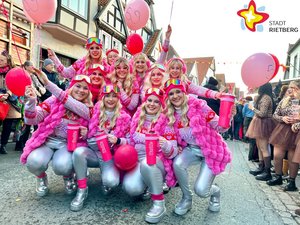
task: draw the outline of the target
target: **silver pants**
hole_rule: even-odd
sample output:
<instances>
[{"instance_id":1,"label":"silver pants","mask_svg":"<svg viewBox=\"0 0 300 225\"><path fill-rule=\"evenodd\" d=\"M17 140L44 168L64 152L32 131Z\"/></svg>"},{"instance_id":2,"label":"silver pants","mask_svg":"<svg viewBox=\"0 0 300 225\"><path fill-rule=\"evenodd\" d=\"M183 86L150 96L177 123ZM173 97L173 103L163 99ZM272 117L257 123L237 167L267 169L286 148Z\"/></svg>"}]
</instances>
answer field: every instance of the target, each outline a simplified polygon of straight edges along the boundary
<instances>
[{"instance_id":1,"label":"silver pants","mask_svg":"<svg viewBox=\"0 0 300 225\"><path fill-rule=\"evenodd\" d=\"M157 157L156 158L157 164L155 165L148 165L146 161L146 158L143 159L140 164L140 168L142 177L145 183L149 188L149 193L157 195L163 193L163 185L165 174L164 166L162 161Z\"/></svg>"},{"instance_id":2,"label":"silver pants","mask_svg":"<svg viewBox=\"0 0 300 225\"><path fill-rule=\"evenodd\" d=\"M49 137L44 144L33 151L29 154L26 165L29 171L35 175L39 176L48 169L48 164L52 158L52 167L55 174L65 176L70 176L73 171L72 152L67 151L67 145L66 141L58 138Z\"/></svg>"},{"instance_id":3,"label":"silver pants","mask_svg":"<svg viewBox=\"0 0 300 225\"><path fill-rule=\"evenodd\" d=\"M123 180L123 190L129 195L133 197L135 196L139 196L143 194L145 190L146 186L143 180L142 173L141 175L140 163L138 162L135 168L125 173Z\"/></svg>"},{"instance_id":4,"label":"silver pants","mask_svg":"<svg viewBox=\"0 0 300 225\"><path fill-rule=\"evenodd\" d=\"M174 160L173 166L176 177L183 194L183 198L190 199L192 198L192 191L190 190L187 167L201 163L200 170L194 186L194 190L197 195L203 198L209 197L212 194L217 190L219 190L219 188L212 184L214 180L215 176L205 162L204 158L201 154L201 150L195 146L189 146L184 148L183 152L177 156Z\"/></svg>"}]
</instances>

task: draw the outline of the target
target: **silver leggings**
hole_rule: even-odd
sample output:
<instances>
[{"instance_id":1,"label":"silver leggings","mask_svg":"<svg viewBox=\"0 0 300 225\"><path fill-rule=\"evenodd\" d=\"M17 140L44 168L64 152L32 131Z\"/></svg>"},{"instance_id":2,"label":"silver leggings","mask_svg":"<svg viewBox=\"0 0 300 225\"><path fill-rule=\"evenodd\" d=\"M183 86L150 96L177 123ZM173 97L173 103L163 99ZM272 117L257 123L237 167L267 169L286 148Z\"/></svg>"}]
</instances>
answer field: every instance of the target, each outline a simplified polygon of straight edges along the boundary
<instances>
[{"instance_id":1,"label":"silver leggings","mask_svg":"<svg viewBox=\"0 0 300 225\"><path fill-rule=\"evenodd\" d=\"M157 195L163 193L163 185L165 174L164 166L162 161L157 157L156 156L156 161L157 161L156 165L148 165L146 161L146 158L143 159L140 164L141 174L143 179L145 183L149 188L149 193Z\"/></svg>"},{"instance_id":2,"label":"silver leggings","mask_svg":"<svg viewBox=\"0 0 300 225\"><path fill-rule=\"evenodd\" d=\"M177 156L174 160L173 166L176 177L183 194L183 198L190 199L192 198L192 191L190 190L188 174L187 168L192 165L195 165L201 163L200 170L194 186L194 190L197 195L203 198L205 198L220 190L217 186L213 185L212 184L214 180L215 176L205 162L204 158L198 153L202 151L197 147L193 146L189 146L184 148L183 152Z\"/></svg>"},{"instance_id":3,"label":"silver leggings","mask_svg":"<svg viewBox=\"0 0 300 225\"><path fill-rule=\"evenodd\" d=\"M31 152L28 157L26 165L29 171L35 175L39 176L48 169L49 162L52 158L52 167L55 174L65 176L70 176L73 171L72 152L67 151L67 146L66 141L57 138L49 137L45 143L40 147Z\"/></svg>"}]
</instances>

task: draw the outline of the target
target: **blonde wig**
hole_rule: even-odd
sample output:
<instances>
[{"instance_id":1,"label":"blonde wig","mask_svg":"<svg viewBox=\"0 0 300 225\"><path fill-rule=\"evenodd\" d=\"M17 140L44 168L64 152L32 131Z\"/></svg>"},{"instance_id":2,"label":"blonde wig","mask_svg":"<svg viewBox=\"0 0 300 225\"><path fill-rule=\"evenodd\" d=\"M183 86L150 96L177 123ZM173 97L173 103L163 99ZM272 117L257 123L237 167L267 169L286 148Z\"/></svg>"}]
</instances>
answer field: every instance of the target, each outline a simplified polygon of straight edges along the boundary
<instances>
[{"instance_id":1,"label":"blonde wig","mask_svg":"<svg viewBox=\"0 0 300 225\"><path fill-rule=\"evenodd\" d=\"M168 124L169 126L173 126L176 120L175 117L175 109L173 105L170 101L169 98L167 98L166 103L166 110L165 115L166 113L167 118L169 118L169 122ZM184 99L182 104L180 108L181 110L181 121L183 125L184 126L188 126L189 122L187 115L188 109L188 104L187 106L188 98L186 94L184 94L183 97Z\"/></svg>"},{"instance_id":2,"label":"blonde wig","mask_svg":"<svg viewBox=\"0 0 300 225\"><path fill-rule=\"evenodd\" d=\"M88 74L88 70L91 66L93 64L92 59L92 57L90 55L89 49L88 51L85 58L86 59L85 62L85 67L84 71L87 75ZM101 54L98 61L98 64L102 64L102 58L103 52L102 54L102 50L100 47L101 51Z\"/></svg>"},{"instance_id":3,"label":"blonde wig","mask_svg":"<svg viewBox=\"0 0 300 225\"><path fill-rule=\"evenodd\" d=\"M146 107L145 109L146 102L144 102L141 106L141 111L138 124L137 129L138 132L141 132L141 130L146 118ZM162 111L162 105L159 110L151 123L151 126L149 127L152 127L152 124L155 124L159 118L160 115Z\"/></svg>"},{"instance_id":4,"label":"blonde wig","mask_svg":"<svg viewBox=\"0 0 300 225\"><path fill-rule=\"evenodd\" d=\"M170 75L170 68L176 65L178 65L181 70L181 73L179 77L175 79L179 79L183 81L183 82L187 82L188 80L187 76L183 73L183 66L182 62L178 59L175 59L173 60L168 64L167 69L167 73L169 74L169 78L171 78Z\"/></svg>"},{"instance_id":5,"label":"blonde wig","mask_svg":"<svg viewBox=\"0 0 300 225\"><path fill-rule=\"evenodd\" d=\"M104 96L101 101L100 106L99 124L99 126L100 130L101 130L105 129L104 125L108 118L105 112L106 110L106 108L104 102L104 98L107 96ZM122 104L121 105L120 100L118 100L117 104L114 110L114 114L110 121L109 129L113 129L115 127L116 121L120 115L121 114Z\"/></svg>"}]
</instances>

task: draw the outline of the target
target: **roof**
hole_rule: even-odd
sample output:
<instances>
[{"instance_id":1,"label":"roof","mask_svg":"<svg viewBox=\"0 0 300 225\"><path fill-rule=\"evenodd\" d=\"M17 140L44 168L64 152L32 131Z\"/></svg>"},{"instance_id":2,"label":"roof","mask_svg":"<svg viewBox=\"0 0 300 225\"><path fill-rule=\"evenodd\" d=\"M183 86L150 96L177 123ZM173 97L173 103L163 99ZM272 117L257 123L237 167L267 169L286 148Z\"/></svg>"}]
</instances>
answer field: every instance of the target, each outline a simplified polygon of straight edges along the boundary
<instances>
[{"instance_id":1,"label":"roof","mask_svg":"<svg viewBox=\"0 0 300 225\"><path fill-rule=\"evenodd\" d=\"M197 68L198 74L197 73L199 83L203 83L202 82L207 73L209 69L215 70L214 59L214 57L200 57L196 58L185 58L183 59L187 66L187 68L192 68L196 63ZM190 72L189 70L188 72Z\"/></svg>"},{"instance_id":2,"label":"roof","mask_svg":"<svg viewBox=\"0 0 300 225\"><path fill-rule=\"evenodd\" d=\"M158 29L156 30L155 30L147 42L144 48L143 52L149 57L150 57L152 52L155 48L156 45L160 38L162 31L162 29Z\"/></svg>"},{"instance_id":3,"label":"roof","mask_svg":"<svg viewBox=\"0 0 300 225\"><path fill-rule=\"evenodd\" d=\"M288 53L291 53L296 47L300 45L300 37L296 42L295 44L289 44Z\"/></svg>"}]
</instances>

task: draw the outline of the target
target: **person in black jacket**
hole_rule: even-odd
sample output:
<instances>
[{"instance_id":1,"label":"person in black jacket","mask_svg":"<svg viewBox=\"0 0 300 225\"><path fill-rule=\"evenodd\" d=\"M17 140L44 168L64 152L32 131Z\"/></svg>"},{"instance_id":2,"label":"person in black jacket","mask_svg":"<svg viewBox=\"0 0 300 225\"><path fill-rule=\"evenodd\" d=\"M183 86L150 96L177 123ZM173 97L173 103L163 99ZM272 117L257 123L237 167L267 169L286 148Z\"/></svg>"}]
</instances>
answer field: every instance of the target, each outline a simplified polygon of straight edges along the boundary
<instances>
[{"instance_id":1,"label":"person in black jacket","mask_svg":"<svg viewBox=\"0 0 300 225\"><path fill-rule=\"evenodd\" d=\"M58 73L54 71L54 62L50 59L48 58L44 60L42 71L45 73L50 81L57 85L59 84L58 77ZM43 101L50 97L52 94L47 90L45 94L41 97L42 102Z\"/></svg>"},{"instance_id":2,"label":"person in black jacket","mask_svg":"<svg viewBox=\"0 0 300 225\"><path fill-rule=\"evenodd\" d=\"M220 100L218 98L217 100L215 99L209 98L199 97L197 97L206 101L208 106L212 109L213 109L216 114L219 115L220 104ZM219 93L218 85L218 81L213 77L209 77L208 81L206 85L203 86L211 90L218 91Z\"/></svg>"}]
</instances>

